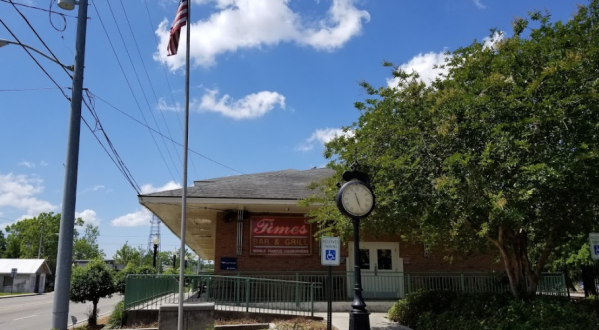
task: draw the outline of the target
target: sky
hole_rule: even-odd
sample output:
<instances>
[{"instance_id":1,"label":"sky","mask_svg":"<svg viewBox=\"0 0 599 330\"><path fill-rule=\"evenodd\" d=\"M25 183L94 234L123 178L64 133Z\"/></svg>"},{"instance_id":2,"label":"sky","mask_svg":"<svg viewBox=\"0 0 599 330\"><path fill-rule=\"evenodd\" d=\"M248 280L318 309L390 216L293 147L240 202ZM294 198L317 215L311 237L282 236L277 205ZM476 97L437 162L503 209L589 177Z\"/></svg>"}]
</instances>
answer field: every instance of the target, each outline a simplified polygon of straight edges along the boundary
<instances>
[{"instance_id":1,"label":"sky","mask_svg":"<svg viewBox=\"0 0 599 330\"><path fill-rule=\"evenodd\" d=\"M576 11L577 3L587 4L586 0L289 0L191 0L191 52L188 186L195 180L288 169L305 170L326 165L323 145L360 117L353 104L368 97L358 83L365 80L375 86L393 85L391 68L381 66L387 60L406 70L419 72L425 83L441 72L433 67L446 59L444 53L489 37L493 27L510 37L512 20L534 10L549 10L553 20L568 20ZM182 186L182 150L185 95L185 42L181 42L177 56L167 56L168 33L178 6L177 0L89 0L84 85L88 92L84 98L91 108L83 107L81 132L76 213L84 220L100 227L99 245L109 259L124 243L147 248L152 214L139 204L137 194L177 188ZM34 54L46 74L18 44L0 48L0 230L15 221L45 212L61 213L70 104L72 78L56 63ZM0 38L19 42L55 56L63 65L73 65L77 11L63 11L52 0L12 0L0 0ZM161 226L161 251L171 251L179 246L179 241L165 226ZM118 168L114 159L106 135L125 167ZM49 8L66 16L46 12ZM184 28L180 40L187 38Z\"/></svg>"}]
</instances>

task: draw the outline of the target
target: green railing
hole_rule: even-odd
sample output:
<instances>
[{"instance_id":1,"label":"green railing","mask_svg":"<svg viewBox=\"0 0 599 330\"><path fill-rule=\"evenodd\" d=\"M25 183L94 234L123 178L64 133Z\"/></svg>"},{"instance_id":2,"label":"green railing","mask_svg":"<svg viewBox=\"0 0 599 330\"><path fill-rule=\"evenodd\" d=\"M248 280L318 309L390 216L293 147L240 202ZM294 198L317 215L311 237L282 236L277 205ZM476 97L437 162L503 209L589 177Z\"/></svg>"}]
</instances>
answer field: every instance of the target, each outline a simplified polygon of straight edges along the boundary
<instances>
[{"instance_id":1,"label":"green railing","mask_svg":"<svg viewBox=\"0 0 599 330\"><path fill-rule=\"evenodd\" d=\"M363 297L372 300L393 300L401 298L406 294L421 289L449 290L467 292L502 292L509 291L509 281L502 273L462 273L404 272L382 272L365 272L361 274L362 279ZM310 271L298 272L275 272L255 271L253 272L241 272L231 273L230 276L243 276L257 278L318 283L322 285L315 289L315 301L326 301L327 273ZM353 299L354 276L353 272L339 271L333 273L332 287L333 291L333 301L347 301ZM568 292L566 288L564 275L560 273L545 273L539 281L537 293L544 295L560 295L567 296Z\"/></svg>"},{"instance_id":2,"label":"green railing","mask_svg":"<svg viewBox=\"0 0 599 330\"><path fill-rule=\"evenodd\" d=\"M274 279L211 275L185 275L184 303L215 302L215 309L249 312L292 314L314 316L314 299L316 290L321 290L319 283ZM158 309L161 304L179 303L179 286L178 277L173 275L129 275L126 280L125 301L125 309Z\"/></svg>"}]
</instances>

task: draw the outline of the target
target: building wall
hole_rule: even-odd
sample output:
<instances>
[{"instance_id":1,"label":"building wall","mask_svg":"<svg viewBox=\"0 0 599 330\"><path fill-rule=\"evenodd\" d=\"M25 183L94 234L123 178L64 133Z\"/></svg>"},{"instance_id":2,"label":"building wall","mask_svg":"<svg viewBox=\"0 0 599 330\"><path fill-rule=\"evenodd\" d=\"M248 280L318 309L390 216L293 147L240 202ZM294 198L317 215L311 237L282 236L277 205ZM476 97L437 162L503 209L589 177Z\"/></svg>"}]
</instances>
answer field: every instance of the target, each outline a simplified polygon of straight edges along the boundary
<instances>
[{"instance_id":1,"label":"building wall","mask_svg":"<svg viewBox=\"0 0 599 330\"><path fill-rule=\"evenodd\" d=\"M2 292L11 292L12 288L12 292L31 293L35 292L35 275L27 274L17 274L13 281L13 286L0 286L2 288ZM10 274L2 274L0 277L0 285L4 284L4 277L10 277Z\"/></svg>"},{"instance_id":2,"label":"building wall","mask_svg":"<svg viewBox=\"0 0 599 330\"><path fill-rule=\"evenodd\" d=\"M232 257L237 258L237 271L325 271L326 267L321 265L319 250L319 243L312 238L312 252L310 256L262 256L250 255L250 221L245 219L243 229L243 244L242 255L236 255L237 225L236 221L225 223L220 215L217 219L215 231L215 272L220 273L234 273L235 271L220 270L220 257ZM399 237L388 236L377 238L367 237L364 241L396 242L400 243L399 257L403 259L404 272L476 272L499 271L503 270L503 263L496 262L494 254L484 254L471 256L467 258L457 256L451 261L445 259L444 255L439 251L432 251L425 255L425 249L423 244L417 244L402 242ZM341 252L342 262L348 255L348 244L354 244L351 242L342 243ZM346 263L333 268L340 271L346 270ZM312 234L316 231L313 223Z\"/></svg>"}]
</instances>

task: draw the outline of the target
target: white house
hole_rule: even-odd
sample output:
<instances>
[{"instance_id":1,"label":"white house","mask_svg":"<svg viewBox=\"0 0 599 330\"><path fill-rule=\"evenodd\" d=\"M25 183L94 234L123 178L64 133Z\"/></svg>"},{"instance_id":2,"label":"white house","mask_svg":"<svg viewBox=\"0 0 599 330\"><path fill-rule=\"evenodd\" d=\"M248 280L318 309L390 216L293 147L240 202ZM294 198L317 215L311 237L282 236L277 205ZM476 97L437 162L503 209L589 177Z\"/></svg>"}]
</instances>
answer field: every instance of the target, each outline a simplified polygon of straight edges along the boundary
<instances>
[{"instance_id":1,"label":"white house","mask_svg":"<svg viewBox=\"0 0 599 330\"><path fill-rule=\"evenodd\" d=\"M44 292L46 276L51 274L51 271L45 259L0 259L0 292L40 293ZM16 275L13 279L11 275L13 269L16 269Z\"/></svg>"}]
</instances>

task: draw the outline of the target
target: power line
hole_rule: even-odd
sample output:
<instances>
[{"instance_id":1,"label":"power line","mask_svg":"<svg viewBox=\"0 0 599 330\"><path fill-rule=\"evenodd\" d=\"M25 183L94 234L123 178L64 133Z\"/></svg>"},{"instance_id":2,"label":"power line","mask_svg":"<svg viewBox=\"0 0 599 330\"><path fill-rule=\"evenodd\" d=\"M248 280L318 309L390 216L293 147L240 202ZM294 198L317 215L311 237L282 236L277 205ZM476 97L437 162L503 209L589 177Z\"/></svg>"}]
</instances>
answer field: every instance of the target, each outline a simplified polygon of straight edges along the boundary
<instances>
[{"instance_id":1,"label":"power line","mask_svg":"<svg viewBox=\"0 0 599 330\"><path fill-rule=\"evenodd\" d=\"M170 174L173 181L176 181L159 147L157 142L152 133L152 130L148 124L147 120L142 110L138 100L126 75L124 69L120 60L117 54L111 39L109 35L102 19L100 13L94 1L92 3L100 21L102 27L106 35L112 50L114 54L118 64L127 84L132 95L145 123L145 126L148 127L150 135L166 167Z\"/></svg>"},{"instance_id":2,"label":"power line","mask_svg":"<svg viewBox=\"0 0 599 330\"><path fill-rule=\"evenodd\" d=\"M0 92L15 92L32 91L36 91L53 90L65 88L65 89L69 89L71 87L43 87L41 88L30 88L10 89L0 89Z\"/></svg>"},{"instance_id":3,"label":"power line","mask_svg":"<svg viewBox=\"0 0 599 330\"><path fill-rule=\"evenodd\" d=\"M148 18L150 32L153 37L155 41L156 47L159 47L159 42L155 32L154 31L154 24L151 17L148 5L147 6L148 1L142 1L144 4ZM164 65L159 65L162 69L170 94L173 105L176 104L173 91L171 87L169 79ZM181 117L179 112L175 111L178 119L178 122L181 133L183 133L183 126ZM195 166L195 163L191 157L190 159L191 163L195 173L196 173L196 177L200 177L199 176L198 172ZM162 62L163 60L162 53L159 52L158 54ZM161 111L162 114L162 110Z\"/></svg>"},{"instance_id":4,"label":"power line","mask_svg":"<svg viewBox=\"0 0 599 330\"><path fill-rule=\"evenodd\" d=\"M103 102L112 108L118 111L127 117L131 119L141 125L153 131L157 134L161 134L152 128L143 123L107 101L90 91L90 92L94 97ZM188 149L189 151L205 159L218 165L243 175L244 173L224 164L219 162L204 155L189 148ZM176 144L181 147L183 147L183 145L177 141L171 140ZM161 135L168 139L168 137Z\"/></svg>"},{"instance_id":5,"label":"power line","mask_svg":"<svg viewBox=\"0 0 599 330\"><path fill-rule=\"evenodd\" d=\"M57 57L48 46L35 29L31 24L27 18L25 17L12 0L9 0L13 7L19 14L29 27L52 56L57 63L61 63L58 59ZM61 65L62 68L65 72L71 79L73 78L71 74L65 67Z\"/></svg>"},{"instance_id":6,"label":"power line","mask_svg":"<svg viewBox=\"0 0 599 330\"><path fill-rule=\"evenodd\" d=\"M0 22L7 30L15 40L28 54L34 61L38 66L46 75L56 86L62 93L65 98L70 101L70 99L64 91L60 86L37 60L25 46L21 43L19 39L10 29L4 22L1 18Z\"/></svg>"},{"instance_id":7,"label":"power line","mask_svg":"<svg viewBox=\"0 0 599 330\"><path fill-rule=\"evenodd\" d=\"M47 9L34 6L21 3L17 3L13 2L10 0L0 0L0 2L2 2L14 5L25 7L31 9L39 10L42 11L47 12L51 14L59 15L64 18L67 17L77 18L77 16L70 15L54 11Z\"/></svg>"},{"instance_id":8,"label":"power line","mask_svg":"<svg viewBox=\"0 0 599 330\"><path fill-rule=\"evenodd\" d=\"M138 73L128 49L127 44L122 34L115 15L109 0L106 0L107 3L118 33L125 49L128 58L141 91L152 118L153 119L157 129L160 133L160 128L152 110L151 106L140 79ZM180 179L181 177L178 168L175 164L172 156L169 149L166 144L164 137L161 137L164 147L166 150L176 172ZM141 58L141 52L140 55Z\"/></svg>"},{"instance_id":9,"label":"power line","mask_svg":"<svg viewBox=\"0 0 599 330\"><path fill-rule=\"evenodd\" d=\"M159 101L152 82L150 78L142 55L130 21L122 0L120 2L129 30L134 41L138 55L148 81L157 105ZM169 127L162 111L160 111L161 116L165 126L167 130L168 135L172 140L172 135ZM180 164L183 165L182 160L178 151L173 142L173 148L175 152L179 159ZM159 127L157 121L156 123L157 127ZM154 118L155 122L157 120ZM180 173L177 171L178 175ZM165 146L166 149L166 143Z\"/></svg>"}]
</instances>

